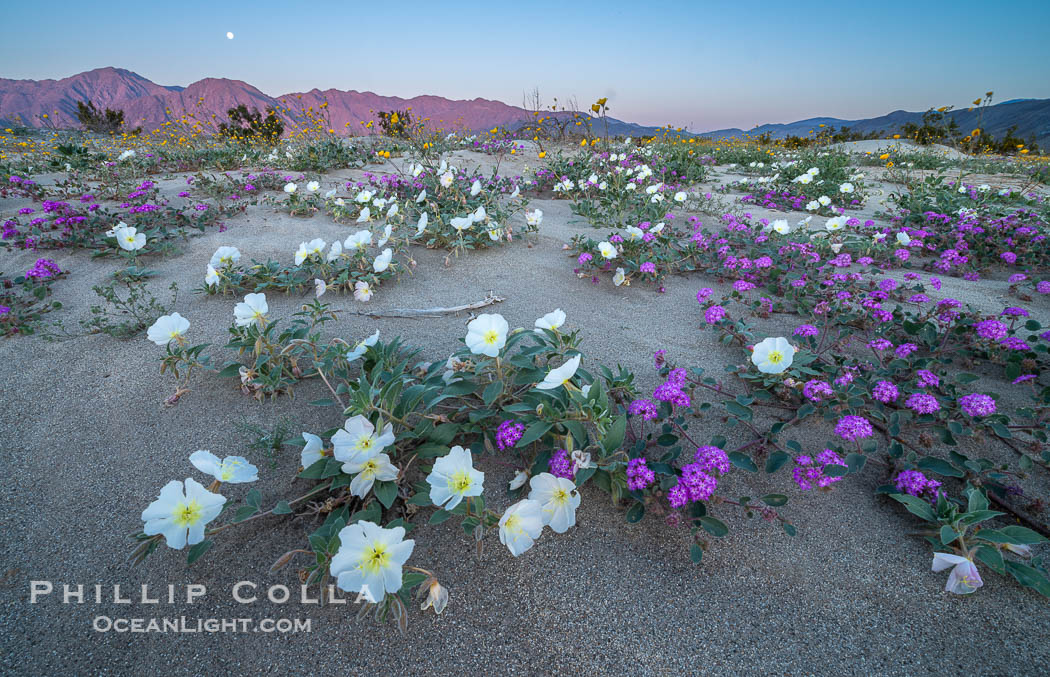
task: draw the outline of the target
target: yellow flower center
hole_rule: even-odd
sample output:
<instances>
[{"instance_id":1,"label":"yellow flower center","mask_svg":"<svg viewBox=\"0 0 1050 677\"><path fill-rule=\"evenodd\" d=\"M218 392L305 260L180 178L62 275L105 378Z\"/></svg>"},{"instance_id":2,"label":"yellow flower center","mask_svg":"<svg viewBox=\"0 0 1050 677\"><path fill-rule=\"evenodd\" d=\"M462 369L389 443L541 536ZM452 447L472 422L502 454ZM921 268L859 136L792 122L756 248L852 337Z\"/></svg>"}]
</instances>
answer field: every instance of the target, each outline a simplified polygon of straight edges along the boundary
<instances>
[{"instance_id":1,"label":"yellow flower center","mask_svg":"<svg viewBox=\"0 0 1050 677\"><path fill-rule=\"evenodd\" d=\"M368 460L365 464L361 472L365 474L375 474L378 468L375 460Z\"/></svg>"},{"instance_id":2,"label":"yellow flower center","mask_svg":"<svg viewBox=\"0 0 1050 677\"><path fill-rule=\"evenodd\" d=\"M517 533L522 531L521 522L521 518L515 514L511 514L503 525L505 530Z\"/></svg>"},{"instance_id":3,"label":"yellow flower center","mask_svg":"<svg viewBox=\"0 0 1050 677\"><path fill-rule=\"evenodd\" d=\"M454 493L459 494L464 494L471 486L473 481L470 475L470 473L464 470L457 470L449 479L449 490Z\"/></svg>"},{"instance_id":4,"label":"yellow flower center","mask_svg":"<svg viewBox=\"0 0 1050 677\"><path fill-rule=\"evenodd\" d=\"M203 508L197 500L193 499L187 503L181 502L176 505L172 513L175 523L181 527L187 527L195 525L202 517Z\"/></svg>"},{"instance_id":5,"label":"yellow flower center","mask_svg":"<svg viewBox=\"0 0 1050 677\"><path fill-rule=\"evenodd\" d=\"M551 502L560 505L564 505L568 503L569 499L569 495L567 491L562 488L558 488L554 493L551 498Z\"/></svg>"},{"instance_id":6,"label":"yellow flower center","mask_svg":"<svg viewBox=\"0 0 1050 677\"><path fill-rule=\"evenodd\" d=\"M369 450L373 445L373 440L370 436L368 437L363 437L359 439L357 447L361 450Z\"/></svg>"},{"instance_id":7,"label":"yellow flower center","mask_svg":"<svg viewBox=\"0 0 1050 677\"><path fill-rule=\"evenodd\" d=\"M768 361L774 364L779 364L783 359L783 354L778 351L771 351L767 356Z\"/></svg>"},{"instance_id":8,"label":"yellow flower center","mask_svg":"<svg viewBox=\"0 0 1050 677\"><path fill-rule=\"evenodd\" d=\"M364 551L359 567L364 569L371 574L375 574L389 567L391 562L391 556L385 544L379 543L374 543Z\"/></svg>"},{"instance_id":9,"label":"yellow flower center","mask_svg":"<svg viewBox=\"0 0 1050 677\"><path fill-rule=\"evenodd\" d=\"M498 331L494 329L491 329L483 334L483 339L486 344L492 345L498 342L499 335Z\"/></svg>"}]
</instances>

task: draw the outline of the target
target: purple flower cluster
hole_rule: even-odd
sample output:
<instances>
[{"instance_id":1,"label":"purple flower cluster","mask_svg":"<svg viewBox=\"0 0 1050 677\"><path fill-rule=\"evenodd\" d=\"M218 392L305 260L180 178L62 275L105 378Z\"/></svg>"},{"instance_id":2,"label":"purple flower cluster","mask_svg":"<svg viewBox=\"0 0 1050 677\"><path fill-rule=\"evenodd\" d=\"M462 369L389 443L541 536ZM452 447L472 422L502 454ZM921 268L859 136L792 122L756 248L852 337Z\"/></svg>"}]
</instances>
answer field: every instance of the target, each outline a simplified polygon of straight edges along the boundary
<instances>
[{"instance_id":1,"label":"purple flower cluster","mask_svg":"<svg viewBox=\"0 0 1050 677\"><path fill-rule=\"evenodd\" d=\"M716 324L726 317L726 310L724 307L717 305L713 305L705 311L704 320L709 324Z\"/></svg>"},{"instance_id":2,"label":"purple flower cluster","mask_svg":"<svg viewBox=\"0 0 1050 677\"><path fill-rule=\"evenodd\" d=\"M628 408L629 415L636 416L641 415L644 420L651 421L656 419L658 415L658 405L650 399L638 399L631 402Z\"/></svg>"},{"instance_id":3,"label":"purple flower cluster","mask_svg":"<svg viewBox=\"0 0 1050 677\"><path fill-rule=\"evenodd\" d=\"M796 466L793 471L794 480L803 491L811 490L815 488L825 488L834 483L842 480L844 476L828 476L824 474L824 468L829 465L846 465L838 454L831 450L825 449L814 458L807 455L801 455L795 458Z\"/></svg>"},{"instance_id":4,"label":"purple flower cluster","mask_svg":"<svg viewBox=\"0 0 1050 677\"><path fill-rule=\"evenodd\" d=\"M1008 328L1006 324L996 320L989 319L979 322L974 326L978 335L982 338L989 340L1000 340L1006 337Z\"/></svg>"},{"instance_id":5,"label":"purple flower cluster","mask_svg":"<svg viewBox=\"0 0 1050 677\"><path fill-rule=\"evenodd\" d=\"M652 484L655 480L655 475L653 471L649 469L644 458L636 458L629 461L626 471L627 479L627 488L631 491L639 491L643 490Z\"/></svg>"},{"instance_id":6,"label":"purple flower cluster","mask_svg":"<svg viewBox=\"0 0 1050 677\"><path fill-rule=\"evenodd\" d=\"M815 402L821 402L823 398L832 396L834 392L830 385L826 382L818 379L814 379L807 382L803 388L803 395L809 400Z\"/></svg>"},{"instance_id":7,"label":"purple flower cluster","mask_svg":"<svg viewBox=\"0 0 1050 677\"><path fill-rule=\"evenodd\" d=\"M691 399L682 389L686 382L687 373L685 369L677 368L670 371L664 383L657 387L653 395L654 399L659 401L670 402L673 406L682 407L687 407L691 406Z\"/></svg>"},{"instance_id":8,"label":"purple flower cluster","mask_svg":"<svg viewBox=\"0 0 1050 677\"><path fill-rule=\"evenodd\" d=\"M40 258L35 262L34 266L25 273L25 277L39 279L48 278L62 273L61 269L53 260L45 258Z\"/></svg>"},{"instance_id":9,"label":"purple flower cluster","mask_svg":"<svg viewBox=\"0 0 1050 677\"><path fill-rule=\"evenodd\" d=\"M939 376L928 370L919 370L917 373L919 387L927 388L928 387L935 387L939 386Z\"/></svg>"},{"instance_id":10,"label":"purple flower cluster","mask_svg":"<svg viewBox=\"0 0 1050 677\"><path fill-rule=\"evenodd\" d=\"M678 483L668 491L668 500L672 507L680 508L691 502L704 501L709 500L717 486L717 480L702 470L700 463L693 463L682 467L682 475Z\"/></svg>"},{"instance_id":11,"label":"purple flower cluster","mask_svg":"<svg viewBox=\"0 0 1050 677\"><path fill-rule=\"evenodd\" d=\"M990 396L978 393L974 393L960 398L959 403L964 412L969 415L974 417L991 415L996 412L996 401Z\"/></svg>"},{"instance_id":12,"label":"purple flower cluster","mask_svg":"<svg viewBox=\"0 0 1050 677\"><path fill-rule=\"evenodd\" d=\"M922 472L914 470L905 470L900 472L895 480L895 486L899 492L923 498L926 498L932 502L935 501L940 492L941 482L927 478Z\"/></svg>"},{"instance_id":13,"label":"purple flower cluster","mask_svg":"<svg viewBox=\"0 0 1050 677\"><path fill-rule=\"evenodd\" d=\"M498 449L502 451L513 447L521 438L525 430L525 426L510 419L502 421L497 429L496 436L497 445Z\"/></svg>"},{"instance_id":14,"label":"purple flower cluster","mask_svg":"<svg viewBox=\"0 0 1050 677\"><path fill-rule=\"evenodd\" d=\"M714 446L704 446L697 449L694 458L698 467L703 471L709 473L716 472L723 475L729 472L730 468L730 462L726 452L719 448Z\"/></svg>"},{"instance_id":15,"label":"purple flower cluster","mask_svg":"<svg viewBox=\"0 0 1050 677\"><path fill-rule=\"evenodd\" d=\"M797 336L808 337L813 337L819 335L819 330L815 326L808 324L803 324L794 330L793 334Z\"/></svg>"},{"instance_id":16,"label":"purple flower cluster","mask_svg":"<svg viewBox=\"0 0 1050 677\"><path fill-rule=\"evenodd\" d=\"M905 402L906 406L919 414L932 414L940 409L940 405L937 399L932 395L917 392L910 395Z\"/></svg>"},{"instance_id":17,"label":"purple flower cluster","mask_svg":"<svg viewBox=\"0 0 1050 677\"><path fill-rule=\"evenodd\" d=\"M899 395L898 387L891 382L883 380L876 383L872 391L872 397L879 402L888 403L896 401Z\"/></svg>"},{"instance_id":18,"label":"purple flower cluster","mask_svg":"<svg viewBox=\"0 0 1050 677\"><path fill-rule=\"evenodd\" d=\"M548 462L549 471L553 476L573 480L575 475L573 462L569 457L568 452L563 449L558 449Z\"/></svg>"},{"instance_id":19,"label":"purple flower cluster","mask_svg":"<svg viewBox=\"0 0 1050 677\"><path fill-rule=\"evenodd\" d=\"M849 441L854 441L869 437L873 434L873 429L871 423L861 416L851 415L847 415L840 419L835 428L835 432L843 439Z\"/></svg>"}]
</instances>

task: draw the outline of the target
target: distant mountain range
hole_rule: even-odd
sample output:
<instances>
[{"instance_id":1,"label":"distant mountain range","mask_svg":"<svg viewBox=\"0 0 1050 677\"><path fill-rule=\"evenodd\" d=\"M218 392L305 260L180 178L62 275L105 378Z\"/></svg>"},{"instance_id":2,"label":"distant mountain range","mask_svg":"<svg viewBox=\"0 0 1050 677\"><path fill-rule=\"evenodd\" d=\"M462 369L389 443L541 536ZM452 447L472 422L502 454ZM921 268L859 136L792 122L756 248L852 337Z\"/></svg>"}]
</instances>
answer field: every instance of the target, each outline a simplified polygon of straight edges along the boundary
<instances>
[{"instance_id":1,"label":"distant mountain range","mask_svg":"<svg viewBox=\"0 0 1050 677\"><path fill-rule=\"evenodd\" d=\"M812 118L784 124L765 124L746 131L736 128L725 129L702 133L701 136L717 138L741 138L745 135L757 136L768 132L773 138L783 138L791 135L806 137L811 131L818 132L821 124L834 128L847 127L852 131L865 134L875 132L896 133L905 124L911 122L921 125L923 112L910 112L899 110L882 116L858 120L850 120L828 117ZM995 137L1002 137L1008 128L1017 125L1016 137L1027 139L1033 136L1040 145L1046 145L1050 138L1050 99L1016 99L987 107L979 123L985 133ZM964 108L946 113L955 119L961 132L966 133L978 126L978 109L968 110Z\"/></svg>"},{"instance_id":2,"label":"distant mountain range","mask_svg":"<svg viewBox=\"0 0 1050 677\"><path fill-rule=\"evenodd\" d=\"M361 129L361 123L375 120L378 112L410 109L414 120L429 118L431 127L451 130L478 131L501 125L515 130L534 116L522 108L489 99L453 100L438 96L424 95L407 99L383 96L370 92L346 91L334 89L297 92L271 97L247 83L238 80L207 78L184 87L159 85L135 72L107 66L58 80L26 80L0 79L0 120L10 122L17 120L29 126L43 126L42 114L48 114L50 123L60 127L79 127L76 115L78 101L89 101L99 108L124 110L127 127L151 130L186 113L195 113L198 119L206 119L214 112L218 120L225 121L227 109L242 104L262 111L271 106L301 111L312 106L316 112L325 101L332 128L338 131ZM609 118L609 133L629 135L655 134L657 129ZM553 113L561 117L569 113Z\"/></svg>"},{"instance_id":3,"label":"distant mountain range","mask_svg":"<svg viewBox=\"0 0 1050 677\"><path fill-rule=\"evenodd\" d=\"M184 87L159 85L127 69L104 67L58 80L17 80L0 78L0 121L43 126L42 114L49 115L48 124L69 128L79 127L76 117L77 101L90 101L97 107L124 110L127 126L152 130L191 111L203 120L214 114L223 121L229 108L243 104L262 111L270 106L300 110L313 106L315 112L326 100L332 128L338 131L361 129L361 123L376 119L377 112L412 108L413 119L429 118L431 127L453 130L478 131L500 126L514 130L533 118L529 110L488 99L454 100L428 94L407 99L383 96L370 92L316 89L271 97L243 81L208 77ZM857 120L823 117L782 124L766 124L747 131L735 128L699 133L699 137L730 138L767 133L776 138L792 135L804 136L821 125L847 128L860 133L878 132L893 133L909 121L921 124L922 112L895 111L879 117ZM1033 135L1041 145L1050 145L1050 99L1017 99L985 108L981 125L987 133L999 138L1011 125L1017 125L1017 136L1026 139ZM610 135L641 136L660 133L661 129L608 118ZM964 132L977 126L977 112L964 109L950 112ZM604 124L593 118L595 132L604 133Z\"/></svg>"}]
</instances>

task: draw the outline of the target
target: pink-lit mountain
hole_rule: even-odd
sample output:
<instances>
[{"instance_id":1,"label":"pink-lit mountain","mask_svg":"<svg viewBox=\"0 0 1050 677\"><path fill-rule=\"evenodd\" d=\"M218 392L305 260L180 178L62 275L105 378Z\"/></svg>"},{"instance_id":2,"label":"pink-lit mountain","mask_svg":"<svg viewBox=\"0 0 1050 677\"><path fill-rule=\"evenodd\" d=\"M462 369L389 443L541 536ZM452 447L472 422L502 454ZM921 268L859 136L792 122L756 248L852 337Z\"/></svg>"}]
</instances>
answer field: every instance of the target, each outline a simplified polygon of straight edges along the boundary
<instances>
[{"instance_id":1,"label":"pink-lit mountain","mask_svg":"<svg viewBox=\"0 0 1050 677\"><path fill-rule=\"evenodd\" d=\"M454 100L428 95L410 98L388 97L369 92L315 89L308 92L270 97L244 81L208 77L184 87L161 86L133 72L107 66L58 80L17 80L0 78L0 119L38 127L49 124L65 128L79 128L76 115L78 101L91 101L96 107L124 110L127 127L151 130L186 113L194 113L197 119L210 119L213 113L225 121L227 109L240 104L263 111L269 106L302 110L312 106L315 112L327 100L331 127L338 131L361 130L361 123L375 119L377 112L411 108L413 119L429 118L429 125L435 128L477 131L497 126L516 127L532 117L525 109L489 99ZM624 134L652 133L653 128L610 120L610 132ZM41 118L45 114L49 116L49 123Z\"/></svg>"}]
</instances>

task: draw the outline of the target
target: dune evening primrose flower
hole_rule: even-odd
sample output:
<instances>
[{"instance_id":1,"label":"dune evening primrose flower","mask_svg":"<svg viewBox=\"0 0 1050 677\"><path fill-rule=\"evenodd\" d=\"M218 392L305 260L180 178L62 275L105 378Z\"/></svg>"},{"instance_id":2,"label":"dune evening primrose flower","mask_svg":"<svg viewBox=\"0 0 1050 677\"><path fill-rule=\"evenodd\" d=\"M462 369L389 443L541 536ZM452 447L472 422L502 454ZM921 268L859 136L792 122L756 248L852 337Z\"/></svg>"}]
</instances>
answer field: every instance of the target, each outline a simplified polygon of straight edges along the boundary
<instances>
[{"instance_id":1,"label":"dune evening primrose flower","mask_svg":"<svg viewBox=\"0 0 1050 677\"><path fill-rule=\"evenodd\" d=\"M528 498L540 503L542 507L544 524L549 526L557 533L563 533L575 524L575 512L581 501L581 497L577 491L573 481L563 478L556 477L549 473L542 473L530 479L530 486L531 490Z\"/></svg>"},{"instance_id":2,"label":"dune evening primrose flower","mask_svg":"<svg viewBox=\"0 0 1050 677\"><path fill-rule=\"evenodd\" d=\"M353 463L377 455L396 441L392 426L389 422L378 433L372 422L363 415L357 415L345 421L344 426L335 433L331 439L334 449L333 454L336 459L345 463Z\"/></svg>"},{"instance_id":3,"label":"dune evening primrose flower","mask_svg":"<svg viewBox=\"0 0 1050 677\"><path fill-rule=\"evenodd\" d=\"M301 452L300 464L303 469L308 468L314 463L318 461L325 456L322 438L318 436L307 432L303 432L302 437L306 443Z\"/></svg>"},{"instance_id":4,"label":"dune evening primrose flower","mask_svg":"<svg viewBox=\"0 0 1050 677\"><path fill-rule=\"evenodd\" d=\"M617 252L616 247L609 242L602 242L598 244L598 250L602 257L609 260L616 258Z\"/></svg>"},{"instance_id":5,"label":"dune evening primrose flower","mask_svg":"<svg viewBox=\"0 0 1050 677\"><path fill-rule=\"evenodd\" d=\"M543 517L543 507L537 500L524 499L508 507L499 521L499 534L500 542L507 546L512 556L517 557L532 547L535 541L540 535L544 526Z\"/></svg>"},{"instance_id":6,"label":"dune evening primrose flower","mask_svg":"<svg viewBox=\"0 0 1050 677\"><path fill-rule=\"evenodd\" d=\"M364 281L358 281L355 284L354 297L357 301L366 302L375 294L368 283Z\"/></svg>"},{"instance_id":7,"label":"dune evening primrose flower","mask_svg":"<svg viewBox=\"0 0 1050 677\"><path fill-rule=\"evenodd\" d=\"M387 248L378 256L376 258L373 263L373 270L377 273L382 273L389 267L392 257L392 249Z\"/></svg>"},{"instance_id":8,"label":"dune evening primrose flower","mask_svg":"<svg viewBox=\"0 0 1050 677\"><path fill-rule=\"evenodd\" d=\"M127 251L136 251L142 249L146 244L146 237L144 233L139 233L135 227L130 226L118 227L114 231L114 235L120 248Z\"/></svg>"},{"instance_id":9,"label":"dune evening primrose flower","mask_svg":"<svg viewBox=\"0 0 1050 677\"><path fill-rule=\"evenodd\" d=\"M236 247L228 246L220 246L213 254L209 262L212 267L219 268L235 264L240 259L241 255L240 251Z\"/></svg>"},{"instance_id":10,"label":"dune evening primrose flower","mask_svg":"<svg viewBox=\"0 0 1050 677\"><path fill-rule=\"evenodd\" d=\"M320 185L318 181L311 181L307 183L307 190L310 192L315 192L319 189Z\"/></svg>"},{"instance_id":11,"label":"dune evening primrose flower","mask_svg":"<svg viewBox=\"0 0 1050 677\"><path fill-rule=\"evenodd\" d=\"M938 552L934 554L932 566L933 572L939 572L951 567L952 571L945 586L945 591L957 594L970 594L983 585L979 572L973 561L968 558L953 554Z\"/></svg>"},{"instance_id":12,"label":"dune evening primrose flower","mask_svg":"<svg viewBox=\"0 0 1050 677\"><path fill-rule=\"evenodd\" d=\"M389 481L396 480L400 474L398 468L392 464L389 456L383 452L364 458L359 457L356 461L344 463L341 470L345 473L355 475L350 485L351 494L360 498L365 498L373 486L375 481Z\"/></svg>"},{"instance_id":13,"label":"dune evening primrose flower","mask_svg":"<svg viewBox=\"0 0 1050 677\"><path fill-rule=\"evenodd\" d=\"M415 542L411 539L404 540L405 529L399 526L391 529L383 528L370 521L360 521L342 529L339 533L340 547L330 563L330 574L336 578L337 586L344 591L360 593L372 603L377 603L390 593L396 593L402 588L402 568L414 549Z\"/></svg>"},{"instance_id":14,"label":"dune evening primrose flower","mask_svg":"<svg viewBox=\"0 0 1050 677\"><path fill-rule=\"evenodd\" d=\"M613 279L614 285L618 287L624 284L627 280L624 267L617 267Z\"/></svg>"},{"instance_id":15,"label":"dune evening primrose flower","mask_svg":"<svg viewBox=\"0 0 1050 677\"><path fill-rule=\"evenodd\" d=\"M297 190L297 186L294 182L290 182L285 185L283 189L285 193L290 194L294 194Z\"/></svg>"},{"instance_id":16,"label":"dune evening primrose flower","mask_svg":"<svg viewBox=\"0 0 1050 677\"><path fill-rule=\"evenodd\" d=\"M551 390L566 385L575 374L581 362L582 356L578 354L568 359L562 366L549 371L542 382L536 385L536 388L540 390Z\"/></svg>"},{"instance_id":17,"label":"dune evening primrose flower","mask_svg":"<svg viewBox=\"0 0 1050 677\"><path fill-rule=\"evenodd\" d=\"M190 322L176 312L169 315L164 315L157 319L147 332L147 338L151 341L160 346L166 346L172 341L180 341L190 326Z\"/></svg>"},{"instance_id":18,"label":"dune evening primrose flower","mask_svg":"<svg viewBox=\"0 0 1050 677\"><path fill-rule=\"evenodd\" d=\"M566 314L559 308L551 312L536 320L534 324L535 327L534 332L538 334L543 334L543 330L548 330L555 331L563 325L566 320Z\"/></svg>"},{"instance_id":19,"label":"dune evening primrose flower","mask_svg":"<svg viewBox=\"0 0 1050 677\"><path fill-rule=\"evenodd\" d=\"M299 247L295 254L294 260L296 266L300 265L308 258L316 256L319 260L327 244L324 240L318 238L307 242L300 243Z\"/></svg>"},{"instance_id":20,"label":"dune evening primrose flower","mask_svg":"<svg viewBox=\"0 0 1050 677\"><path fill-rule=\"evenodd\" d=\"M773 374L781 373L791 366L796 351L784 337L773 338L769 337L757 344L752 351L751 361L758 368L760 372Z\"/></svg>"},{"instance_id":21,"label":"dune evening primrose flower","mask_svg":"<svg viewBox=\"0 0 1050 677\"><path fill-rule=\"evenodd\" d=\"M420 217L417 223L417 229L415 234L417 237L423 234L427 228L429 217L427 212L423 212Z\"/></svg>"},{"instance_id":22,"label":"dune evening primrose flower","mask_svg":"<svg viewBox=\"0 0 1050 677\"><path fill-rule=\"evenodd\" d=\"M187 478L184 483L175 479L163 487L158 498L143 511L144 533L150 535L163 534L167 545L174 549L182 549L186 544L195 545L204 539L205 526L219 515L226 500L223 496L209 491L203 486L191 478Z\"/></svg>"},{"instance_id":23,"label":"dune evening primrose flower","mask_svg":"<svg viewBox=\"0 0 1050 677\"><path fill-rule=\"evenodd\" d=\"M501 314L481 314L467 325L468 331L464 342L473 354L481 354L491 357L497 357L506 343L509 326Z\"/></svg>"},{"instance_id":24,"label":"dune evening primrose flower","mask_svg":"<svg viewBox=\"0 0 1050 677\"><path fill-rule=\"evenodd\" d=\"M361 230L348 237L344 243L345 249L354 252L362 252L372 243L372 233L368 230Z\"/></svg>"},{"instance_id":25,"label":"dune evening primrose flower","mask_svg":"<svg viewBox=\"0 0 1050 677\"><path fill-rule=\"evenodd\" d=\"M247 461L244 457L236 456L228 456L221 460L209 451L205 450L198 450L189 457L191 464L197 469L203 473L210 475L221 482L231 484L252 482L258 480L258 471L256 467Z\"/></svg>"},{"instance_id":26,"label":"dune evening primrose flower","mask_svg":"<svg viewBox=\"0 0 1050 677\"><path fill-rule=\"evenodd\" d=\"M542 224L543 212L538 209L533 210L525 213L526 221L527 224L532 227L537 227Z\"/></svg>"},{"instance_id":27,"label":"dune evening primrose flower","mask_svg":"<svg viewBox=\"0 0 1050 677\"><path fill-rule=\"evenodd\" d=\"M368 348L375 346L380 336L380 331L377 329L374 334L358 342L346 355L347 362L352 362L360 358L366 353Z\"/></svg>"},{"instance_id":28,"label":"dune evening primrose flower","mask_svg":"<svg viewBox=\"0 0 1050 677\"><path fill-rule=\"evenodd\" d=\"M453 446L448 454L436 460L431 473L425 478L431 487L430 493L431 501L436 505L447 510L452 510L466 497L480 496L483 491L484 473L473 469L471 451L460 446Z\"/></svg>"},{"instance_id":29,"label":"dune evening primrose flower","mask_svg":"<svg viewBox=\"0 0 1050 677\"><path fill-rule=\"evenodd\" d=\"M261 327L266 318L268 307L264 293L251 293L244 296L244 301L237 304L234 309L235 320L236 326L247 326L257 321Z\"/></svg>"}]
</instances>

